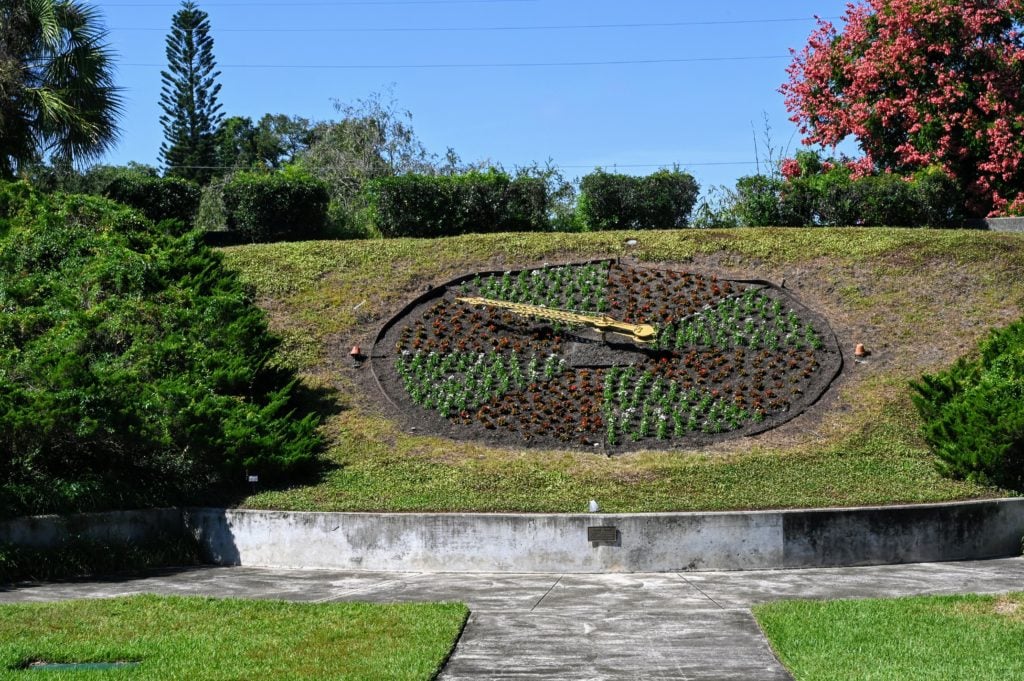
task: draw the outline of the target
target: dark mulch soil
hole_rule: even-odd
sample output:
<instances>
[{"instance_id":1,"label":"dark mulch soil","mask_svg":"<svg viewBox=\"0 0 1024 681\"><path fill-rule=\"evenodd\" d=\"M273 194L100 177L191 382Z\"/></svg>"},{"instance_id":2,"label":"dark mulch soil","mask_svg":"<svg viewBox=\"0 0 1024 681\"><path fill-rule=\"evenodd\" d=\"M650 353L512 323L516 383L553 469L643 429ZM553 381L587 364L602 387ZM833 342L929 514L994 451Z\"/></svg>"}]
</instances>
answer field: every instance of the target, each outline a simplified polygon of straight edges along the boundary
<instances>
[{"instance_id":1,"label":"dark mulch soil","mask_svg":"<svg viewBox=\"0 0 1024 681\"><path fill-rule=\"evenodd\" d=\"M417 432L502 445L589 449L607 453L639 449L690 448L771 429L801 414L822 396L842 369L842 355L827 320L796 302L788 291L761 281L741 281L671 268L656 268L631 262L605 261L509 272L470 274L434 288L410 303L381 329L363 373L379 391L392 415ZM423 402L436 397L446 379L454 386L465 379L462 371L446 371L436 384L420 379L425 389L418 399L410 394L408 370L403 378L398 365L432 353L437 357L469 355L518 367L519 380L507 380L503 389L474 385L462 398L470 400L464 408L451 407L447 417ZM513 300L673 329L673 336L649 346L616 334L602 334L586 327L570 326L492 306L472 305L456 300L460 295ZM674 330L741 304L745 297L764 299L760 313L733 313L732 334L684 337ZM770 342L744 332L752 327L776 328L783 317L814 334L816 348L801 339ZM600 297L587 283L600 279Z\"/></svg>"}]
</instances>

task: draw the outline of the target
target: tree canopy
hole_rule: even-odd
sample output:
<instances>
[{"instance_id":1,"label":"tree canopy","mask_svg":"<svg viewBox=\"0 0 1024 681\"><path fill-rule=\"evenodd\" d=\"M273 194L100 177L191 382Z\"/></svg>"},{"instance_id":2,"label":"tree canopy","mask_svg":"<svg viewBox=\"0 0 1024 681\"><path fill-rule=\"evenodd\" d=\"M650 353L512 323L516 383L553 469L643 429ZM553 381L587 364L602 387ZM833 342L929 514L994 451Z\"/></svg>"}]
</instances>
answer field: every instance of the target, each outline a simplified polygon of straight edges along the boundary
<instances>
[{"instance_id":1,"label":"tree canopy","mask_svg":"<svg viewBox=\"0 0 1024 681\"><path fill-rule=\"evenodd\" d=\"M201 10L190 0L186 0L173 18L171 30L166 39L167 70L161 71L162 85L160 104L163 113L160 118L164 131L165 140L160 149L160 156L168 174L204 182L214 175L217 158L215 134L223 118L217 98L221 86L215 79L219 76L213 54L213 39L209 34L210 25L207 13Z\"/></svg>"},{"instance_id":2,"label":"tree canopy","mask_svg":"<svg viewBox=\"0 0 1024 681\"><path fill-rule=\"evenodd\" d=\"M56 164L68 165L97 159L117 141L117 120L122 111L122 98L112 78L112 57L98 11L86 4L64 0L5 0L0 6L0 178L13 176L23 169L48 157Z\"/></svg>"},{"instance_id":3,"label":"tree canopy","mask_svg":"<svg viewBox=\"0 0 1024 681\"><path fill-rule=\"evenodd\" d=\"M1017 199L1024 187L1024 45L1020 30L1024 7L1022 0L862 0L849 4L841 30L824 19L788 68L789 80L781 88L793 121L799 124L806 143L832 147L850 135L855 136L870 163L878 170L907 174L935 164L954 177L966 191L974 214L1024 209L1024 199Z\"/></svg>"}]
</instances>

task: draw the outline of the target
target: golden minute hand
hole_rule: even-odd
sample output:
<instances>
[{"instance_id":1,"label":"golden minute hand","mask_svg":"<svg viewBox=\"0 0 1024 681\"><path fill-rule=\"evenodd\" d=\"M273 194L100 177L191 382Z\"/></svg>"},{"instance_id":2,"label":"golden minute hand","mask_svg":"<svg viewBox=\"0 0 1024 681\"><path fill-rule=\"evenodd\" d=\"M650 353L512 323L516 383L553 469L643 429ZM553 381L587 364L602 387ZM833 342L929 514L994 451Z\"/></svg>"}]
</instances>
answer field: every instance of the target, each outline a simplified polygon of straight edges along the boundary
<instances>
[{"instance_id":1,"label":"golden minute hand","mask_svg":"<svg viewBox=\"0 0 1024 681\"><path fill-rule=\"evenodd\" d=\"M456 300L472 305L482 305L508 310L517 314L566 323L583 325L604 332L611 332L627 336L640 343L651 343L656 339L657 331L651 324L631 324L617 320L607 315L594 316L555 308L477 297L457 297Z\"/></svg>"}]
</instances>

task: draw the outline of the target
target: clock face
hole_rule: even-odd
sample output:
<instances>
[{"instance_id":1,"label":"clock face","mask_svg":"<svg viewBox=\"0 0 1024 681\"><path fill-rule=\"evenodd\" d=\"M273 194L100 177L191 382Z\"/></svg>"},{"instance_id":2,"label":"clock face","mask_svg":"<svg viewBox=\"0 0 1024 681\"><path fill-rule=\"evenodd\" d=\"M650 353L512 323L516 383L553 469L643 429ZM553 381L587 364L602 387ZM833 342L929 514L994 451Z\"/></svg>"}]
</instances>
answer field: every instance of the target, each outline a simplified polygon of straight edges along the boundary
<instances>
[{"instance_id":1,"label":"clock face","mask_svg":"<svg viewBox=\"0 0 1024 681\"><path fill-rule=\"evenodd\" d=\"M721 279L714 275L606 260L504 272L485 272L462 276L415 299L380 331L370 358L370 367L387 400L417 431L517 446L528 445L613 451L694 447L724 438L760 433L796 416L820 398L842 367L842 357L828 322L793 300L787 291L765 282ZM642 342L621 327L608 325L612 321L629 325L649 324L655 329L654 339Z\"/></svg>"}]
</instances>

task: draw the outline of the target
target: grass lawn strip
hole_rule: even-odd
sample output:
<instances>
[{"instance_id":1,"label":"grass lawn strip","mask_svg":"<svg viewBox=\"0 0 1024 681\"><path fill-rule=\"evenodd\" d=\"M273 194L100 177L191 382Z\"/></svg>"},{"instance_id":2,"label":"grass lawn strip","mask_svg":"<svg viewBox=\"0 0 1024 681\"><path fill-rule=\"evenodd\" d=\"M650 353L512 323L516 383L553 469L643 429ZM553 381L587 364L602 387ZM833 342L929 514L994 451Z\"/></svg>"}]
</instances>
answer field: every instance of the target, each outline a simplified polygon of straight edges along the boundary
<instances>
[{"instance_id":1,"label":"grass lawn strip","mask_svg":"<svg viewBox=\"0 0 1024 681\"><path fill-rule=\"evenodd\" d=\"M938 596L889 599L823 601L786 601L754 607L754 613L776 653L798 681L891 681L998 681L1024 678L1024 592L998 596Z\"/></svg>"},{"instance_id":2,"label":"grass lawn strip","mask_svg":"<svg viewBox=\"0 0 1024 681\"><path fill-rule=\"evenodd\" d=\"M17 668L33 661L64 662L141 661L136 667L102 671L103 679L207 681L249 679L293 681L304 679L394 679L425 680L433 678L452 650L469 613L461 603L384 605L355 603L313 604L143 595L120 598L0 606L0 679L25 679L26 670ZM52 671L38 678L57 679L96 678L97 671Z\"/></svg>"},{"instance_id":3,"label":"grass lawn strip","mask_svg":"<svg viewBox=\"0 0 1024 681\"><path fill-rule=\"evenodd\" d=\"M274 329L287 339L277 362L298 368L306 385L327 392L337 410L324 420L331 469L314 485L262 492L243 502L243 507L335 511L579 511L586 499L595 498L611 512L749 509L930 502L1001 496L1008 491L940 477L919 432L920 420L910 401L908 383L972 350L988 330L1024 316L1024 241L1019 236L984 232L850 228L802 230L692 230L633 233L470 235L451 239L284 243L226 248L226 260L254 287ZM873 352L864 365L851 362L824 400L807 413L768 433L683 451L644 451L608 458L588 452L494 446L411 433L386 414L347 356L353 343L368 347L383 323L426 288L467 272L516 269L626 255L652 264L667 263L725 278L782 281L805 306L827 318L845 352L861 341ZM626 238L640 238L638 247L625 247Z\"/></svg>"}]
</instances>

